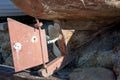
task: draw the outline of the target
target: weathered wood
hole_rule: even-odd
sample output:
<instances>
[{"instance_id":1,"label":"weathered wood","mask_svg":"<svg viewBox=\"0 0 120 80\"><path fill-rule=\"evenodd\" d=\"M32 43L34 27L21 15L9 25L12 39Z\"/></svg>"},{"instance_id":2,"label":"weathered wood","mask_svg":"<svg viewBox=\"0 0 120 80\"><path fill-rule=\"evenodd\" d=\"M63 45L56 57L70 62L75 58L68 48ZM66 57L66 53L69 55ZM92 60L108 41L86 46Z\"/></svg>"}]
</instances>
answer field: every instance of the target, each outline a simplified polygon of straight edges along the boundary
<instances>
[{"instance_id":1,"label":"weathered wood","mask_svg":"<svg viewBox=\"0 0 120 80\"><path fill-rule=\"evenodd\" d=\"M32 15L30 16L37 17L43 19L52 19L50 20L57 19L85 19L83 20L88 19L95 19L95 20L100 18L104 19L109 18L120 17L120 5L119 7L120 1L116 0L84 0L84 5L82 1L83 0L61 0L63 1L59 0L23 0L25 1L19 0L12 0L17 6L27 14Z\"/></svg>"}]
</instances>

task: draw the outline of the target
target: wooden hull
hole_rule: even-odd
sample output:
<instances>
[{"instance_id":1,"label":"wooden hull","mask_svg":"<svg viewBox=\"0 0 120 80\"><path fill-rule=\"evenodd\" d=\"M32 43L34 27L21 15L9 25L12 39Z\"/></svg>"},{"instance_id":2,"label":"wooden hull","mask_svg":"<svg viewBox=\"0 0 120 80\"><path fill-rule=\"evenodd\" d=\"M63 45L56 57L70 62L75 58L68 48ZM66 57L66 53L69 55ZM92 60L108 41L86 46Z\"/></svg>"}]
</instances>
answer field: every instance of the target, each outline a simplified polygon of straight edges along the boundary
<instances>
[{"instance_id":1,"label":"wooden hull","mask_svg":"<svg viewBox=\"0 0 120 80\"><path fill-rule=\"evenodd\" d=\"M99 19L103 18L101 19L120 17L120 8L110 4L110 2L106 2L111 0L83 0L85 1L84 3L86 4L83 4L82 0L23 0L25 1L21 0L12 0L20 9L29 15L43 19L47 19L51 20L58 19L92 19L94 20Z\"/></svg>"}]
</instances>

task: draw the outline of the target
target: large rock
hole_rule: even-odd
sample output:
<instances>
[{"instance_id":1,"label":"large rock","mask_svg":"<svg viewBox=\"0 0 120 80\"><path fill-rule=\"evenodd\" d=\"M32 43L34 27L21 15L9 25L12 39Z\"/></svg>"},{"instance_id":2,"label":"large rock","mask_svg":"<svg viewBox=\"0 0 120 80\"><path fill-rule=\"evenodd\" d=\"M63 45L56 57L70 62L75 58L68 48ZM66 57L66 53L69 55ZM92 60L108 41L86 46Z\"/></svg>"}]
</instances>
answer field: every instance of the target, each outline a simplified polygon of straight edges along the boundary
<instances>
[{"instance_id":1,"label":"large rock","mask_svg":"<svg viewBox=\"0 0 120 80\"><path fill-rule=\"evenodd\" d=\"M69 44L70 49L72 53L78 53L76 54L78 58L76 58L77 64L75 64L79 67L96 67L100 66L105 67L113 68L113 65L118 61L120 61L119 55L120 57L120 50L119 52L120 48L119 49L120 45L120 42L119 44L120 38L120 29L116 28L113 28L103 31L95 37L93 39L89 39L92 38L92 34L91 36L89 31L86 36L84 32L84 35L79 32L81 31L78 31L79 35L78 33L77 36L74 36L73 34L73 38L72 38L70 43ZM85 43L86 41L86 44L82 45L81 44ZM80 36L83 35L82 37Z\"/></svg>"},{"instance_id":2,"label":"large rock","mask_svg":"<svg viewBox=\"0 0 120 80\"><path fill-rule=\"evenodd\" d=\"M90 67L103 67L111 69L113 69L116 75L116 76L120 76L120 29L118 24L117 26L119 27L115 27L115 26L110 28L104 29L105 30L98 32L100 33L94 36L95 33L91 31L81 31L79 30L74 32L74 33L68 44L69 51L71 55L76 54L75 56L75 60L76 66L81 68Z\"/></svg>"},{"instance_id":3,"label":"large rock","mask_svg":"<svg viewBox=\"0 0 120 80\"><path fill-rule=\"evenodd\" d=\"M120 80L120 76L119 77L118 75L117 80Z\"/></svg>"},{"instance_id":4,"label":"large rock","mask_svg":"<svg viewBox=\"0 0 120 80\"><path fill-rule=\"evenodd\" d=\"M115 80L115 77L112 71L109 70L104 68L85 68L83 69L77 69L72 72L69 76L70 76L70 80Z\"/></svg>"}]
</instances>

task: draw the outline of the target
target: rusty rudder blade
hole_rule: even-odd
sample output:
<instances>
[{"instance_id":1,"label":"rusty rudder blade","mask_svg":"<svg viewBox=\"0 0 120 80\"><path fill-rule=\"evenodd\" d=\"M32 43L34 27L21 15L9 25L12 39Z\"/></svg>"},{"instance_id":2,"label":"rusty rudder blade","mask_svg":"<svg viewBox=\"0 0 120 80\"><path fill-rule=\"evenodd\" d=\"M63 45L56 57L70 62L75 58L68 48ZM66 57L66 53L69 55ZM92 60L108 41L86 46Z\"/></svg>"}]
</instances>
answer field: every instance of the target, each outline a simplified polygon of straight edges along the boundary
<instances>
[{"instance_id":1,"label":"rusty rudder blade","mask_svg":"<svg viewBox=\"0 0 120 80\"><path fill-rule=\"evenodd\" d=\"M49 61L48 59L48 55L46 40L45 30L40 30L41 31L41 35L39 37L39 30L31 27L16 21L11 19L8 19L8 23L10 36L11 45L13 57L15 69L16 72L26 69L42 64L43 64L43 58L45 62L45 63ZM41 36L41 42L39 39ZM40 47L42 46L43 48ZM44 56L43 54L44 52Z\"/></svg>"}]
</instances>

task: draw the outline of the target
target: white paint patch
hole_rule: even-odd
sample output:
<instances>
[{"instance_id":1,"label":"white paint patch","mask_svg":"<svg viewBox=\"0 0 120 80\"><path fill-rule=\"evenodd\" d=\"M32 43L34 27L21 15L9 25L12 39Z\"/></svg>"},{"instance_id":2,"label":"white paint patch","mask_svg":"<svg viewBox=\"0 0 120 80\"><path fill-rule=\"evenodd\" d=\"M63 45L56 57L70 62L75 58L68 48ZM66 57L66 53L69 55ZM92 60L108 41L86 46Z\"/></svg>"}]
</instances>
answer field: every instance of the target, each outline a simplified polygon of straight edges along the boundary
<instances>
[{"instance_id":1,"label":"white paint patch","mask_svg":"<svg viewBox=\"0 0 120 80\"><path fill-rule=\"evenodd\" d=\"M22 47L21 43L17 42L18 43L15 43L13 47L17 53L22 49Z\"/></svg>"}]
</instances>

